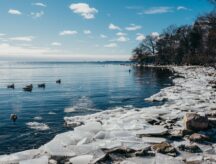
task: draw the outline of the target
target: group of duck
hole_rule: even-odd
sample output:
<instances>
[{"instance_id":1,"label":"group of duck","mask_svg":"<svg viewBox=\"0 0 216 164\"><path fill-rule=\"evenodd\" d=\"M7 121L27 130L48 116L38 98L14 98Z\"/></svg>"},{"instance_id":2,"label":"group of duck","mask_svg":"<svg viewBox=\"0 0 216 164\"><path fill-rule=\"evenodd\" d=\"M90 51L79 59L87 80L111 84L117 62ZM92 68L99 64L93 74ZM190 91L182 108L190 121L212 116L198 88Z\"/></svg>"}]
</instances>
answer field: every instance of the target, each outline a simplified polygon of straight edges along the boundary
<instances>
[{"instance_id":1,"label":"group of duck","mask_svg":"<svg viewBox=\"0 0 216 164\"><path fill-rule=\"evenodd\" d=\"M26 85L23 89L22 87L23 91L30 92L33 90L33 86L31 83L30 85ZM39 87L37 88L41 88L45 89L46 88L46 84L45 83L42 83L37 85ZM10 84L12 85L7 85L7 88L10 89L15 89L15 84ZM61 79L59 79L57 80L56 81L57 84L61 84Z\"/></svg>"}]
</instances>

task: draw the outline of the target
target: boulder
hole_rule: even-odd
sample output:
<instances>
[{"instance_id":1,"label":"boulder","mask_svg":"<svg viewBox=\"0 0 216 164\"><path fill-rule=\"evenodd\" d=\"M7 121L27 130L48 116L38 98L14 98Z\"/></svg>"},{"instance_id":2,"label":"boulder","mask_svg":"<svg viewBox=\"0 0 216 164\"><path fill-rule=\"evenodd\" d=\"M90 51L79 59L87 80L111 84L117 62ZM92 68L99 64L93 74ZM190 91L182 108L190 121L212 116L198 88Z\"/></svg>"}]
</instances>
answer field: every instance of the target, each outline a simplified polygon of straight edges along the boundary
<instances>
[{"instance_id":1,"label":"boulder","mask_svg":"<svg viewBox=\"0 0 216 164\"><path fill-rule=\"evenodd\" d=\"M172 156L176 156L177 154L177 150L170 144L166 142L161 142L163 143L155 144L151 147L152 150L157 152L160 153Z\"/></svg>"},{"instance_id":2,"label":"boulder","mask_svg":"<svg viewBox=\"0 0 216 164\"><path fill-rule=\"evenodd\" d=\"M204 130L208 128L209 120L208 122L208 117L204 114L190 113L186 113L183 120L184 122L185 129L190 130L196 130L194 131Z\"/></svg>"},{"instance_id":3,"label":"boulder","mask_svg":"<svg viewBox=\"0 0 216 164\"><path fill-rule=\"evenodd\" d=\"M212 128L216 128L216 118L209 118L209 127ZM215 114L216 114L216 113L215 112Z\"/></svg>"},{"instance_id":4,"label":"boulder","mask_svg":"<svg viewBox=\"0 0 216 164\"><path fill-rule=\"evenodd\" d=\"M203 151L199 148L200 147L195 144L190 144L186 145L182 144L183 145L179 145L178 147L180 151L184 151L192 153L200 153Z\"/></svg>"},{"instance_id":5,"label":"boulder","mask_svg":"<svg viewBox=\"0 0 216 164\"><path fill-rule=\"evenodd\" d=\"M209 137L203 134L195 133L193 134L189 137L190 142L191 141L196 142L201 142L208 141L211 139Z\"/></svg>"},{"instance_id":6,"label":"boulder","mask_svg":"<svg viewBox=\"0 0 216 164\"><path fill-rule=\"evenodd\" d=\"M189 130L183 129L174 129L169 131L170 137L172 139L180 139L184 137L185 135L189 135L193 133L194 132Z\"/></svg>"}]
</instances>

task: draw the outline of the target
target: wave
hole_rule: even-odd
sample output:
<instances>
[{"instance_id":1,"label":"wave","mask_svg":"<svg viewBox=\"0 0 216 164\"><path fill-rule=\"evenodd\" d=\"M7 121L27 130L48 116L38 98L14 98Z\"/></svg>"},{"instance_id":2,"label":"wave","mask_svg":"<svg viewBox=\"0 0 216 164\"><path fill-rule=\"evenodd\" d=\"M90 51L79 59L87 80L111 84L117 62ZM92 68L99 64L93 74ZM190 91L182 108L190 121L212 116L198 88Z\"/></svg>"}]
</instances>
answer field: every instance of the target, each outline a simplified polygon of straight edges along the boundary
<instances>
[{"instance_id":1,"label":"wave","mask_svg":"<svg viewBox=\"0 0 216 164\"><path fill-rule=\"evenodd\" d=\"M44 119L40 116L37 116L32 119L36 120L40 120Z\"/></svg>"},{"instance_id":2,"label":"wave","mask_svg":"<svg viewBox=\"0 0 216 164\"><path fill-rule=\"evenodd\" d=\"M94 104L90 99L89 97L85 96L82 97L76 101L72 107L68 107L64 109L64 112L67 113L78 112L93 111L100 111L102 110L96 109L94 108Z\"/></svg>"}]
</instances>

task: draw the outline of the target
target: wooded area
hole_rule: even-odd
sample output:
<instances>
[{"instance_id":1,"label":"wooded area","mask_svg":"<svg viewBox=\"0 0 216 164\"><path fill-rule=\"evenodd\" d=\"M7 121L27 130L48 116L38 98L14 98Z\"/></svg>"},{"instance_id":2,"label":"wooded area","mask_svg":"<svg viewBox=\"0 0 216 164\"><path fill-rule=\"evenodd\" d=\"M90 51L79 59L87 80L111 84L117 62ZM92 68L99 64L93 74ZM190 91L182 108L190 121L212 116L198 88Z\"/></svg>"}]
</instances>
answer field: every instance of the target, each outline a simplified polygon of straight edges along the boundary
<instances>
[{"instance_id":1,"label":"wooded area","mask_svg":"<svg viewBox=\"0 0 216 164\"><path fill-rule=\"evenodd\" d=\"M131 60L140 64L154 64L165 65L169 64L184 65L211 65L215 66L216 60L216 11L214 7L214 10L211 12L198 17L193 25L184 25L179 27L172 25L165 29L160 35L156 35L153 33L149 35L133 50ZM216 8L216 0L210 0L210 4L211 2Z\"/></svg>"}]
</instances>

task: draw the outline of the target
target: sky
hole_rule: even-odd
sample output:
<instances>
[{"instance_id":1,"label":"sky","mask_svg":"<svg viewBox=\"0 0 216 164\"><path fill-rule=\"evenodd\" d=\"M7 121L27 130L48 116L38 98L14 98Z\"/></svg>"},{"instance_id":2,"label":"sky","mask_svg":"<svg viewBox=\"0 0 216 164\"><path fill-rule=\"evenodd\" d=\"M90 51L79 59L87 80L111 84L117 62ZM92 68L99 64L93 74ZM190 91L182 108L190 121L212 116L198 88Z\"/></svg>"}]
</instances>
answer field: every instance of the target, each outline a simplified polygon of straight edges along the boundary
<instances>
[{"instance_id":1,"label":"sky","mask_svg":"<svg viewBox=\"0 0 216 164\"><path fill-rule=\"evenodd\" d=\"M213 7L209 4L207 0L81 0L0 0L0 60L29 60L84 61L119 60L127 60L130 58L132 49L136 47L148 34L156 34L161 33L164 29L170 25L177 25L192 24L195 20L197 16L211 11Z\"/></svg>"}]
</instances>

